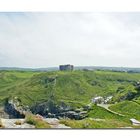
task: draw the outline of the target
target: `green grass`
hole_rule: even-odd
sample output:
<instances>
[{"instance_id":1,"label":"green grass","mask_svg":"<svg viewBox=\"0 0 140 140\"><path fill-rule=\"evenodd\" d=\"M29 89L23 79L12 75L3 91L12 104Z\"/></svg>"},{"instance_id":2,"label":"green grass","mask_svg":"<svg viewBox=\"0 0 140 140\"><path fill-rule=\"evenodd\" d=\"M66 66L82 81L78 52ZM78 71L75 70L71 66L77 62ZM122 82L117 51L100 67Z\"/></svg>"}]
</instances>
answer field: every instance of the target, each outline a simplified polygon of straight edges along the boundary
<instances>
[{"instance_id":1,"label":"green grass","mask_svg":"<svg viewBox=\"0 0 140 140\"><path fill-rule=\"evenodd\" d=\"M26 114L25 122L27 123L35 126L35 128L51 128L49 124L45 121L44 121L41 119L32 114Z\"/></svg>"},{"instance_id":2,"label":"green grass","mask_svg":"<svg viewBox=\"0 0 140 140\"><path fill-rule=\"evenodd\" d=\"M136 127L132 126L131 121L130 123L130 118L127 116L120 116L109 111L101 107L94 105L93 105L91 109L88 113L88 118L81 120L76 120L64 119L60 120L60 123L67 125L65 126L70 126L72 128L123 128L127 127L140 128L139 126Z\"/></svg>"},{"instance_id":3,"label":"green grass","mask_svg":"<svg viewBox=\"0 0 140 140\"><path fill-rule=\"evenodd\" d=\"M119 119L117 120L122 119L125 117L120 116L109 111L101 107L94 105L90 111L89 110L88 116L91 118L108 119Z\"/></svg>"},{"instance_id":4,"label":"green grass","mask_svg":"<svg viewBox=\"0 0 140 140\"><path fill-rule=\"evenodd\" d=\"M130 118L135 118L139 120L140 120L140 104L137 103L133 101L125 101L118 103L109 107L110 109L117 112L125 115L129 117Z\"/></svg>"},{"instance_id":5,"label":"green grass","mask_svg":"<svg viewBox=\"0 0 140 140\"><path fill-rule=\"evenodd\" d=\"M97 96L101 96L106 97L112 95L113 97L113 102L118 102L130 92L133 93L137 93L137 97L129 101L124 101L113 105L109 108L114 111L125 115L125 117L120 116L112 113L108 111L103 108L97 106L93 106L92 109L88 112L88 119L78 121L74 120L61 120L73 128L116 128L126 126L131 126L129 119L133 117L140 120L140 96L135 89L134 84L135 82L139 81L140 77L140 73L126 73L122 72L100 71L83 71L77 70L75 71L66 71L44 72L17 71L0 71L0 106L4 105L6 99L12 97L18 97L21 101L21 105L27 105L31 107L37 104L47 102L53 95L53 99L58 106L63 103L74 108L80 108L90 103L92 98ZM27 121L37 126L37 128L44 127L49 127L41 121L36 119L32 116L28 117ZM99 121L90 120L89 118L100 119L105 119L105 121Z\"/></svg>"},{"instance_id":6,"label":"green grass","mask_svg":"<svg viewBox=\"0 0 140 140\"><path fill-rule=\"evenodd\" d=\"M96 96L104 96L104 97L112 95L114 96L115 101L122 96L128 93L128 91L136 92L134 86L133 87L133 82L138 81L140 78L140 74L134 74L118 72L104 71L82 71L79 70L75 71L71 71L73 72L66 71L44 72L12 71L0 71L0 104L3 104L4 100L9 97L11 96L15 96L19 97L24 105L28 105L31 106L36 104L37 103L45 102L49 99L51 95L54 95L56 103L59 104L62 102L64 102L69 105L71 105L75 107L79 107L89 103L91 99L92 98ZM56 80L52 80L54 77Z\"/></svg>"},{"instance_id":7,"label":"green grass","mask_svg":"<svg viewBox=\"0 0 140 140\"><path fill-rule=\"evenodd\" d=\"M99 121L92 120L88 119L80 120L74 120L64 119L59 122L66 125L66 126L70 126L72 128L102 128L100 129L105 128L117 128L128 127L132 127L131 123L130 122L126 122L113 119L107 119Z\"/></svg>"}]
</instances>

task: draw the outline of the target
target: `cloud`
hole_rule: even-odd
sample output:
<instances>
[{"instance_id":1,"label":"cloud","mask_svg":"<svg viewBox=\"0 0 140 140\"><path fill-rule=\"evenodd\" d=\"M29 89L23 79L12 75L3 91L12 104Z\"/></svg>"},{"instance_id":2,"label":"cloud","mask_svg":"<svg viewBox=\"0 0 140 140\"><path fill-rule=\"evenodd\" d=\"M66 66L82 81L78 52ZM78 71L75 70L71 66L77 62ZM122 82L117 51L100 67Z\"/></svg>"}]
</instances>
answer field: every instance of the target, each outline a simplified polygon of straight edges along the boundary
<instances>
[{"instance_id":1,"label":"cloud","mask_svg":"<svg viewBox=\"0 0 140 140\"><path fill-rule=\"evenodd\" d=\"M140 13L0 13L0 66L6 66L29 67L39 67L58 66L59 64L70 63L76 65L94 65L119 66L140 67L138 60L140 59L139 51L140 53L140 21L139 19Z\"/></svg>"}]
</instances>

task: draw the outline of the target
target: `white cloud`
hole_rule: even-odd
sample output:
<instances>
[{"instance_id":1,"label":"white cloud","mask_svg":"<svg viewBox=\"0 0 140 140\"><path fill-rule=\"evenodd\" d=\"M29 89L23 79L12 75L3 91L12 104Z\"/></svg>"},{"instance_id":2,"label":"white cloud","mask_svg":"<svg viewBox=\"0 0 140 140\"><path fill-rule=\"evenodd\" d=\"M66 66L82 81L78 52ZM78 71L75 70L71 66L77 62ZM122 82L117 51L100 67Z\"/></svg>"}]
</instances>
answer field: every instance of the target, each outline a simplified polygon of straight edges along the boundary
<instances>
[{"instance_id":1,"label":"white cloud","mask_svg":"<svg viewBox=\"0 0 140 140\"><path fill-rule=\"evenodd\" d=\"M140 21L139 19L140 13L0 13L0 66L7 66L30 67L40 67L57 66L64 63L70 63L76 65L94 65L119 66L140 67L138 60L140 59L139 51L140 53Z\"/></svg>"}]
</instances>

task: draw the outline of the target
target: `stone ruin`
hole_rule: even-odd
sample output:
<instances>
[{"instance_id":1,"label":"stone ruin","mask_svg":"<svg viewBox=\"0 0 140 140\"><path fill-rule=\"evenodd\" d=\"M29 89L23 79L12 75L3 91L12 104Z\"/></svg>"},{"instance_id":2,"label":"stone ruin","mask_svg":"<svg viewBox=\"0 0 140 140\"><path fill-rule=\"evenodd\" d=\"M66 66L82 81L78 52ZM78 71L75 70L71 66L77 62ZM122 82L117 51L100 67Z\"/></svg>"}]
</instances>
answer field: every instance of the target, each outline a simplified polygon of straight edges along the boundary
<instances>
[{"instance_id":1,"label":"stone ruin","mask_svg":"<svg viewBox=\"0 0 140 140\"><path fill-rule=\"evenodd\" d=\"M69 64L65 65L60 65L59 68L60 71L68 71L66 70L72 71L74 68L74 66Z\"/></svg>"}]
</instances>

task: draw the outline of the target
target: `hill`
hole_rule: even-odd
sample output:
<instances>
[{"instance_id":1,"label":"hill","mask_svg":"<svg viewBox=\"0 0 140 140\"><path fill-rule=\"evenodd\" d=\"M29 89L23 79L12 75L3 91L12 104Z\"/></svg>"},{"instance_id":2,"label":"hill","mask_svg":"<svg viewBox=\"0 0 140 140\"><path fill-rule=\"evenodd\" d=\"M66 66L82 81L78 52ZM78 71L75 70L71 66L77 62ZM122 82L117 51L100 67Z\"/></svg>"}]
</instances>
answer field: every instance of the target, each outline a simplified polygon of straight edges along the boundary
<instances>
[{"instance_id":1,"label":"hill","mask_svg":"<svg viewBox=\"0 0 140 140\"><path fill-rule=\"evenodd\" d=\"M69 72L65 71L63 72L59 71L51 72L36 72L14 71L1 71L0 74L1 79L0 80L0 99L2 100L10 96L16 96L20 98L23 104L28 105L32 105L38 102L38 103L47 101L49 97L54 96L55 100L59 102L61 101L72 105L79 104L86 104L90 102L93 97L100 96L106 97L107 96L114 95L115 102L120 96L123 96L129 92L136 92L133 83L138 81L140 78L140 74L132 74L121 72L99 71L84 71L76 70L78 71Z\"/></svg>"},{"instance_id":2,"label":"hill","mask_svg":"<svg viewBox=\"0 0 140 140\"><path fill-rule=\"evenodd\" d=\"M116 111L125 115L129 117L130 118L135 118L140 120L140 104L134 101L125 101L118 103L109 107L111 110Z\"/></svg>"},{"instance_id":3,"label":"hill","mask_svg":"<svg viewBox=\"0 0 140 140\"><path fill-rule=\"evenodd\" d=\"M136 89L135 84L140 80L140 74L136 73L117 72L107 71L94 71L86 70L64 71L39 72L28 71L2 70L0 73L0 105L3 106L8 99L15 97L19 99L21 105L29 107L33 112L38 113L45 114L49 112L53 113L57 113L64 109L67 110L74 110L79 108L83 108L89 104L94 97L101 96L105 98L109 96L113 96L111 103L120 102L126 100L135 100L139 101L139 93ZM97 109L99 112L104 110Z\"/></svg>"}]
</instances>

